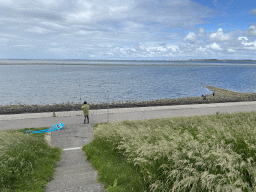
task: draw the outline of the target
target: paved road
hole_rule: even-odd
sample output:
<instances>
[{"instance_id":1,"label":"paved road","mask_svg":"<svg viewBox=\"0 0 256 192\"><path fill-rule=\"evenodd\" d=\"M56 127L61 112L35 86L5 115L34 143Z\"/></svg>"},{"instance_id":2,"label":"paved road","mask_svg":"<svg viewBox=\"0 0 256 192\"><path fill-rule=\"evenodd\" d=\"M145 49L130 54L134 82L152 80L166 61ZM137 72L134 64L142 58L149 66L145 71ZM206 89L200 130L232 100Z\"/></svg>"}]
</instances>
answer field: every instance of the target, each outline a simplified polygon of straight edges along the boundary
<instances>
[{"instance_id":1,"label":"paved road","mask_svg":"<svg viewBox=\"0 0 256 192\"><path fill-rule=\"evenodd\" d=\"M224 103L202 104L185 105L175 106L148 107L133 108L123 109L109 109L109 121L134 120L162 118L182 116L190 116L199 115L197 116L205 115L216 114L216 112L224 113L247 112L256 111L256 101L251 102L236 102ZM78 124L83 123L83 117L81 111L72 111L70 112L62 112L56 113L56 117L52 117L52 113L27 114L7 115L0 115L0 130L6 130L26 128L39 127L50 127L55 124L60 122L66 125ZM91 110L89 114L90 114L90 124L102 123L108 121L108 117L107 110Z\"/></svg>"}]
</instances>

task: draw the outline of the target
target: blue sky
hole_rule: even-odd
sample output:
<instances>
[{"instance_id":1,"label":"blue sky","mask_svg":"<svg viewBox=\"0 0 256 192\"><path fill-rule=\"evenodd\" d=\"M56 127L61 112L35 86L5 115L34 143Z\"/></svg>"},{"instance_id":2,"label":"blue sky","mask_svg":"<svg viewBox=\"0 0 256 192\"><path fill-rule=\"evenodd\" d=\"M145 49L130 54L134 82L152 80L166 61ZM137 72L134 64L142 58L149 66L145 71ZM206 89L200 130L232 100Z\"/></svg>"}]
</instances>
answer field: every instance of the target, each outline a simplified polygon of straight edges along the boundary
<instances>
[{"instance_id":1,"label":"blue sky","mask_svg":"<svg viewBox=\"0 0 256 192\"><path fill-rule=\"evenodd\" d=\"M82 59L147 60L155 59L160 60L205 59L256 59L256 0L250 0L135 0L71 0L0 0L0 59Z\"/></svg>"}]
</instances>

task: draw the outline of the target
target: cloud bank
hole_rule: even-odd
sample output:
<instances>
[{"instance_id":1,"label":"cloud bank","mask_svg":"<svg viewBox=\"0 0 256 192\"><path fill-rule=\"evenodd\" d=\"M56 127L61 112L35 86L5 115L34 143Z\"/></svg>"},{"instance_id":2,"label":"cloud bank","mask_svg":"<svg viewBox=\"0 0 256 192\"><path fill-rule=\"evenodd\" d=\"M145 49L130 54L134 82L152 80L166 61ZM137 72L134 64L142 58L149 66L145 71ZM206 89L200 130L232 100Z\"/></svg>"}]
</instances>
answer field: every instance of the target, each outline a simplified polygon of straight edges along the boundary
<instances>
[{"instance_id":1,"label":"cloud bank","mask_svg":"<svg viewBox=\"0 0 256 192\"><path fill-rule=\"evenodd\" d=\"M256 44L254 39L256 35L256 25L252 24L245 30L240 30L226 31L221 27L209 31L199 25L210 23L209 19L213 18L217 16L217 11L194 1L188 0L161 0L149 1L151 0L129 1L120 0L106 1L92 0L88 1L84 0L35 0L31 1L6 0L2 0L0 4L0 47L3 51L1 53L1 58L19 58L24 59L28 58L41 59L180 59L203 58L233 58L250 57L254 56ZM249 15L256 15L256 9L251 9ZM176 31L181 28L183 32Z\"/></svg>"}]
</instances>

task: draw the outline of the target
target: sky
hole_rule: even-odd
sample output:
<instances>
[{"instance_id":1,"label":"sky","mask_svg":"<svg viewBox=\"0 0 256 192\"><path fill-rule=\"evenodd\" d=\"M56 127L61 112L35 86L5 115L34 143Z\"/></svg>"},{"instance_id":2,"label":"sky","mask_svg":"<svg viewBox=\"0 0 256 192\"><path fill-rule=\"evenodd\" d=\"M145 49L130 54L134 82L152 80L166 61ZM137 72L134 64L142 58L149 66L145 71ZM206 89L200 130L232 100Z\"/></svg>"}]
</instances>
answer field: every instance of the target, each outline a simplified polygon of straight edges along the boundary
<instances>
[{"instance_id":1,"label":"sky","mask_svg":"<svg viewBox=\"0 0 256 192\"><path fill-rule=\"evenodd\" d=\"M0 59L83 59L96 60L100 59L113 60L175 60L198 59L256 59L256 0L250 0L6 0L5 0L0 0Z\"/></svg>"}]
</instances>

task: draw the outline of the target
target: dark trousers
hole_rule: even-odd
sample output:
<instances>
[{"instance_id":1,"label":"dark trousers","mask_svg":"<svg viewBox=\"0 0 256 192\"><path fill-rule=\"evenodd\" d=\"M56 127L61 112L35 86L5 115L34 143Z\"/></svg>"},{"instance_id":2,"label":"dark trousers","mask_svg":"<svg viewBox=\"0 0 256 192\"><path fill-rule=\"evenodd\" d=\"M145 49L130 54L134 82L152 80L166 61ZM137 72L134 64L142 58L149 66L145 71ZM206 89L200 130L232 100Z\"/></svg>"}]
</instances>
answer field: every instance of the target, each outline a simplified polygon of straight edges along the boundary
<instances>
[{"instance_id":1,"label":"dark trousers","mask_svg":"<svg viewBox=\"0 0 256 192\"><path fill-rule=\"evenodd\" d=\"M89 123L89 116L88 115L84 115L85 119L84 120L84 125L86 121L86 117L87 119L88 125Z\"/></svg>"}]
</instances>

